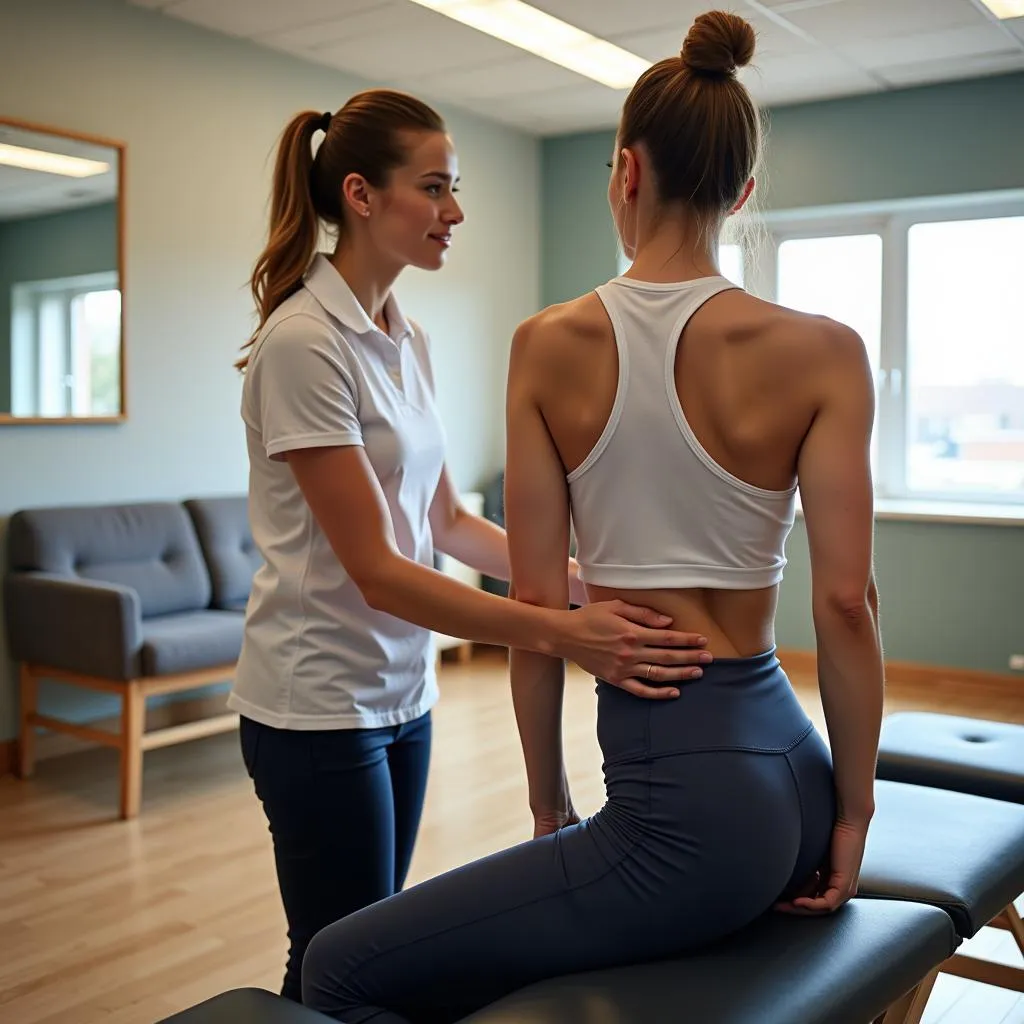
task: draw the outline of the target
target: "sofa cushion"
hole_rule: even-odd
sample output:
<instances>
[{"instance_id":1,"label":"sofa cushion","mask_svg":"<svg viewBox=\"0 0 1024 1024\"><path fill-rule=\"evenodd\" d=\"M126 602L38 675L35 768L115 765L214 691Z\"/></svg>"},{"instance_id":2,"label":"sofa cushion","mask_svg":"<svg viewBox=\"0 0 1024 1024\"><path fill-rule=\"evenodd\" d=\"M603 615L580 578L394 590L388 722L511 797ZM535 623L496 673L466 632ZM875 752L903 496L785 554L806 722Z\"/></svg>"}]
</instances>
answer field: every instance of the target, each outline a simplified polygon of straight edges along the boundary
<instances>
[{"instance_id":1,"label":"sofa cushion","mask_svg":"<svg viewBox=\"0 0 1024 1024\"><path fill-rule=\"evenodd\" d=\"M243 613L219 610L202 610L157 617L143 621L143 641L141 655L142 674L147 676L171 674L235 663L240 653L244 620Z\"/></svg>"},{"instance_id":2,"label":"sofa cushion","mask_svg":"<svg viewBox=\"0 0 1024 1024\"><path fill-rule=\"evenodd\" d=\"M114 505L70 506L16 511L10 520L8 534L10 570L39 571L59 576L119 584L137 592L143 618L205 608L210 600L210 580L190 517L180 502L164 502Z\"/></svg>"},{"instance_id":3,"label":"sofa cushion","mask_svg":"<svg viewBox=\"0 0 1024 1024\"><path fill-rule=\"evenodd\" d=\"M187 499L185 506L191 517L210 573L212 586L212 607L220 609L245 610L254 574L263 561L253 540L248 513L248 501L245 495Z\"/></svg>"}]
</instances>

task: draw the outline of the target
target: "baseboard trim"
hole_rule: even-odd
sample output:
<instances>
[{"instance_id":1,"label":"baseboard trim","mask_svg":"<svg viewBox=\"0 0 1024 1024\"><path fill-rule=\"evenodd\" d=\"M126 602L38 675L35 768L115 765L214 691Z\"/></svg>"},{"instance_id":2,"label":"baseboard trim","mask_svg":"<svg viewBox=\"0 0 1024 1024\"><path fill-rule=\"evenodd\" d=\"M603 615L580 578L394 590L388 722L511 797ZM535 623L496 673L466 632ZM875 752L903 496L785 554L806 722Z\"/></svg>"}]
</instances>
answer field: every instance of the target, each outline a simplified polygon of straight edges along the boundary
<instances>
[{"instance_id":1,"label":"baseboard trim","mask_svg":"<svg viewBox=\"0 0 1024 1024\"><path fill-rule=\"evenodd\" d=\"M932 687L969 685L973 687L996 689L1013 688L1024 693L1024 675L962 668L954 666L933 665L897 660L885 660L886 684L910 687ZM814 673L817 669L817 657L815 651L787 648L778 648L778 656L785 669L803 673Z\"/></svg>"},{"instance_id":2,"label":"baseboard trim","mask_svg":"<svg viewBox=\"0 0 1024 1024\"><path fill-rule=\"evenodd\" d=\"M146 731L168 728L225 714L227 710L225 705L226 695L199 697L161 704L147 709L145 724ZM95 747L95 745L66 734L41 731L36 740L36 762L48 760ZM17 740L0 742L0 775L13 774L16 766L17 752ZM115 715L80 723L92 728L117 732L120 722L119 716Z\"/></svg>"}]
</instances>

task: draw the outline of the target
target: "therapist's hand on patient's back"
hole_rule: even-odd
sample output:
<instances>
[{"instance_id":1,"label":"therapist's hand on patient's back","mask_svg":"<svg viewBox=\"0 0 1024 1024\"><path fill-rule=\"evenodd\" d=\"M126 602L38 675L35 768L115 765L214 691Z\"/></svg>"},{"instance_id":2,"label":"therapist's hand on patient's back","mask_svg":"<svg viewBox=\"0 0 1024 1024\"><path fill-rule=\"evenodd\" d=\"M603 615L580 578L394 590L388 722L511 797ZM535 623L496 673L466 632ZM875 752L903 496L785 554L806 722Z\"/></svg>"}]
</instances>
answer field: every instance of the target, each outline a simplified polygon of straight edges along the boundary
<instances>
[{"instance_id":1,"label":"therapist's hand on patient's back","mask_svg":"<svg viewBox=\"0 0 1024 1024\"><path fill-rule=\"evenodd\" d=\"M680 691L673 684L685 683L700 677L703 665L713 659L704 649L708 639L697 634L670 630L671 618L650 609L615 600L596 603L569 612L571 632L563 648L570 652L570 658L588 673L639 697L650 699L665 699L677 697Z\"/></svg>"}]
</instances>

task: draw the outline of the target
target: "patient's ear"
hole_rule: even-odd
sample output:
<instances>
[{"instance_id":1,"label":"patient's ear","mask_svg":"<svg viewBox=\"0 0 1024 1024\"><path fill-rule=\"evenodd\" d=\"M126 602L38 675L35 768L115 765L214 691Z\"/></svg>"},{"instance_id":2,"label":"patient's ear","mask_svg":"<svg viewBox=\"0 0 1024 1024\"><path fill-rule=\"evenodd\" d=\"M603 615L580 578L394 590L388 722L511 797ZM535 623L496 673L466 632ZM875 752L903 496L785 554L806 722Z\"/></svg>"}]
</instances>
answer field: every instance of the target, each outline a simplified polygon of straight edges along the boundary
<instances>
[{"instance_id":1,"label":"patient's ear","mask_svg":"<svg viewBox=\"0 0 1024 1024\"><path fill-rule=\"evenodd\" d=\"M755 179L752 175L745 185L744 190L740 198L730 211L730 215L737 213L740 211L749 199L755 187Z\"/></svg>"}]
</instances>

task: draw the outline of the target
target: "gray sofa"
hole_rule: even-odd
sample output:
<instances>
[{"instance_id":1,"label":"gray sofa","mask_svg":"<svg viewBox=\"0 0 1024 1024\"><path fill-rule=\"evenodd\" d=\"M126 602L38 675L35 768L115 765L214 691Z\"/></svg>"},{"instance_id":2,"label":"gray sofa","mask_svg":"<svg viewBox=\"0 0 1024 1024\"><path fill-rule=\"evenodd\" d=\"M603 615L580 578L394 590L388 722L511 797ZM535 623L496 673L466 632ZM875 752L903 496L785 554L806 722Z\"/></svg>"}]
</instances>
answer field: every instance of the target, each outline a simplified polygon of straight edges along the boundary
<instances>
[{"instance_id":1,"label":"gray sofa","mask_svg":"<svg viewBox=\"0 0 1024 1024\"><path fill-rule=\"evenodd\" d=\"M251 538L244 495L136 504L74 506L20 510L10 518L4 604L10 653L19 666L20 686L19 774L26 776L33 771L35 735L43 727L117 748L120 752L120 817L136 817L141 799L142 755L146 750L235 728L238 716L226 715L147 732L145 728L146 698L230 680L240 650L245 604L259 558ZM120 696L122 709L118 731L107 731L38 713L38 681L46 678Z\"/></svg>"}]
</instances>

